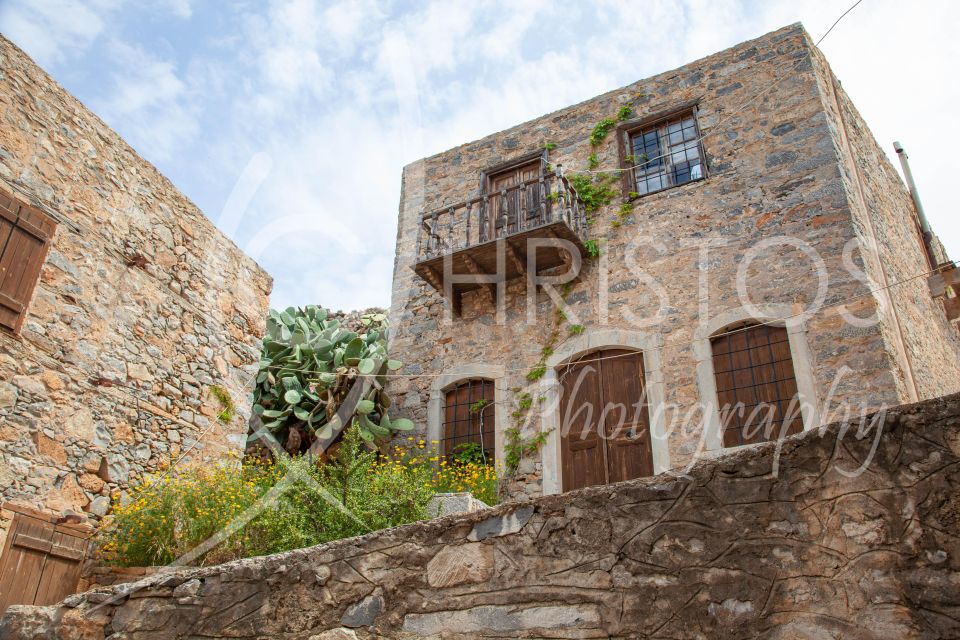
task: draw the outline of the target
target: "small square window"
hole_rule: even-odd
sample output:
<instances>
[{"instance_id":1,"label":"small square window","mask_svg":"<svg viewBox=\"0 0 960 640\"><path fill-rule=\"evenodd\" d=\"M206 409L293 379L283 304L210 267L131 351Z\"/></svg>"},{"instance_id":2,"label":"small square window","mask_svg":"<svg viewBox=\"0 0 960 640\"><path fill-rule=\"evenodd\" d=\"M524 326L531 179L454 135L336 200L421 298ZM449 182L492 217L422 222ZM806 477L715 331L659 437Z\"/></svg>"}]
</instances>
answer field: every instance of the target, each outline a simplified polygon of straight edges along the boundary
<instances>
[{"instance_id":1,"label":"small square window","mask_svg":"<svg viewBox=\"0 0 960 640\"><path fill-rule=\"evenodd\" d=\"M696 122L692 112L688 111L628 132L628 173L631 177L630 190L642 195L648 194L701 179L705 176L705 165Z\"/></svg>"}]
</instances>

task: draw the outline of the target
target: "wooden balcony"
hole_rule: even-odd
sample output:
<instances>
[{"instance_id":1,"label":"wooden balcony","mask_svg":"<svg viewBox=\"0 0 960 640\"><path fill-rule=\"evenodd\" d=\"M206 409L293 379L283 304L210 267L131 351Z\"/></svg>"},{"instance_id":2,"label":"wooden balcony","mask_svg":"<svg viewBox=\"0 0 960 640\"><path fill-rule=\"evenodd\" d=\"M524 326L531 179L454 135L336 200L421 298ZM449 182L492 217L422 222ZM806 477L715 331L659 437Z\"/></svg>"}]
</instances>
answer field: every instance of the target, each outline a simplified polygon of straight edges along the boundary
<instances>
[{"instance_id":1,"label":"wooden balcony","mask_svg":"<svg viewBox=\"0 0 960 640\"><path fill-rule=\"evenodd\" d=\"M497 282L504 282L533 273L537 274L566 264L568 269L585 253L587 218L584 204L566 178L552 172L493 193L484 194L460 203L424 213L418 230L416 272L449 300L455 314L459 315L461 294L486 286L496 302ZM579 252L576 258L570 255L571 251Z\"/></svg>"}]
</instances>

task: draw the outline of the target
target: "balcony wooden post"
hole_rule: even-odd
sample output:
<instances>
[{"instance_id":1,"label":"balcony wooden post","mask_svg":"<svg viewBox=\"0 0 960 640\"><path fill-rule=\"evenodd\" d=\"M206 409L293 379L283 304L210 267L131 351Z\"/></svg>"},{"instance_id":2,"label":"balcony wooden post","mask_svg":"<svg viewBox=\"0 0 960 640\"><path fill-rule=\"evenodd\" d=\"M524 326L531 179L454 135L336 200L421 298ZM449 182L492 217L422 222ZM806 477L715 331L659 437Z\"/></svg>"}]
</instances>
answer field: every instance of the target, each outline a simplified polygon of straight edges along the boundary
<instances>
[{"instance_id":1,"label":"balcony wooden post","mask_svg":"<svg viewBox=\"0 0 960 640\"><path fill-rule=\"evenodd\" d=\"M425 227L425 221L422 212L418 217L417 233L416 248L416 255L419 260L422 253L422 238Z\"/></svg>"},{"instance_id":2,"label":"balcony wooden post","mask_svg":"<svg viewBox=\"0 0 960 640\"><path fill-rule=\"evenodd\" d=\"M484 194L480 203L480 233L479 242L485 242L489 239L490 235L491 216L489 210L489 201L488 196Z\"/></svg>"},{"instance_id":3,"label":"balcony wooden post","mask_svg":"<svg viewBox=\"0 0 960 640\"><path fill-rule=\"evenodd\" d=\"M509 203L507 197L507 190L502 188L500 195L500 199L499 216L501 223L500 227L502 231L503 236L509 235Z\"/></svg>"},{"instance_id":4,"label":"balcony wooden post","mask_svg":"<svg viewBox=\"0 0 960 640\"><path fill-rule=\"evenodd\" d=\"M527 186L525 182L521 182L517 196L517 204L516 208L517 212L517 231L520 231L526 228L527 208Z\"/></svg>"},{"instance_id":5,"label":"balcony wooden post","mask_svg":"<svg viewBox=\"0 0 960 640\"><path fill-rule=\"evenodd\" d=\"M538 212L538 225L541 225L547 222L548 218L547 213L547 207L549 206L548 193L544 176L541 172L538 182L538 200L537 204Z\"/></svg>"},{"instance_id":6,"label":"balcony wooden post","mask_svg":"<svg viewBox=\"0 0 960 640\"><path fill-rule=\"evenodd\" d=\"M448 210L447 231L447 237L446 246L448 251L454 250L457 248L453 241L453 233L456 208L451 206Z\"/></svg>"}]
</instances>

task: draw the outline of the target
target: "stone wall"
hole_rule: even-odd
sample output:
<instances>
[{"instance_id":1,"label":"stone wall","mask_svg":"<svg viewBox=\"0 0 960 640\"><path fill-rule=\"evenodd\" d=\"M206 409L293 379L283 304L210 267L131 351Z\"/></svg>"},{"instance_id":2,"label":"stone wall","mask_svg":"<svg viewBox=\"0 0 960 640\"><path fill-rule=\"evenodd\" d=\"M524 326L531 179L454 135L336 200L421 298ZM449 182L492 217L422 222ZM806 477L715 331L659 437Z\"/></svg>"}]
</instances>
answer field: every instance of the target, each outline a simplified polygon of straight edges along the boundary
<instances>
[{"instance_id":1,"label":"stone wall","mask_svg":"<svg viewBox=\"0 0 960 640\"><path fill-rule=\"evenodd\" d=\"M72 511L100 517L132 478L178 461L216 461L242 447L250 405L250 376L256 368L271 284L270 277L225 237L184 195L119 137L6 39L0 39L0 187L48 213L58 226L19 337L0 333L0 497L55 512ZM223 408L210 389L221 386L237 405L232 420L217 420Z\"/></svg>"},{"instance_id":2,"label":"stone wall","mask_svg":"<svg viewBox=\"0 0 960 640\"><path fill-rule=\"evenodd\" d=\"M957 638L960 631L960 474L960 395L891 410L857 435L857 426L834 425L774 443L736 450L716 459L699 462L687 475L668 474L409 525L298 551L150 577L142 581L73 596L57 607L11 607L0 623L0 636L8 640L63 639L268 638L290 640L435 637L648 638L916 639Z\"/></svg>"},{"instance_id":3,"label":"stone wall","mask_svg":"<svg viewBox=\"0 0 960 640\"><path fill-rule=\"evenodd\" d=\"M537 293L537 322L526 323L526 283L521 278L507 284L504 322L498 322L484 294L465 295L463 316L446 323L443 297L413 272L420 214L479 195L479 175L486 169L553 144L547 159L570 174L587 168L589 155L596 151L600 170L615 171L620 164L613 133L596 149L588 141L594 125L629 103L638 119L695 103L708 170L706 179L640 198L619 227L615 223L620 198L598 211L589 234L603 244L600 260L588 260L566 299L573 317L587 329L582 337L570 334L565 324L554 351L570 354L607 345L643 345L652 410L663 409L665 442L653 458L657 469L685 467L701 449L715 447L705 433L709 418L672 428L715 401L706 336L729 323L750 318L737 293L737 276L751 250L764 240L774 244L756 255L744 278L752 302L766 312L757 320L792 318L788 327L805 348L793 354L795 367L809 378L807 401L814 409L805 419L808 428L844 414L960 390L960 337L922 287L922 279L889 289L897 314L884 296L871 292L881 281L877 264L898 265L888 273L888 284L926 270L911 230L909 200L896 175L847 101L846 129L829 107L829 70L801 25L793 25L673 70L411 164L404 169L391 312L391 350L410 378L389 381L398 408L426 433L431 422L431 402L443 402L433 383L441 376L469 376L469 371L498 368L504 410L496 417L500 450L518 388L549 396L552 367L543 384L531 389L524 376L537 362L550 333L553 304L542 290ZM523 460L509 491L514 497L558 490L556 445ZM858 203L848 160L855 156L870 181L867 210ZM826 278L820 311L800 317L819 295L818 264L801 248L783 243L784 236L815 250ZM557 416L535 412L525 434L555 427ZM917 395L905 383L906 351L916 376ZM869 319L877 311L880 322L850 323L843 314ZM876 226L877 245L868 245L867 220ZM840 133L849 129L852 144L846 147Z\"/></svg>"}]
</instances>

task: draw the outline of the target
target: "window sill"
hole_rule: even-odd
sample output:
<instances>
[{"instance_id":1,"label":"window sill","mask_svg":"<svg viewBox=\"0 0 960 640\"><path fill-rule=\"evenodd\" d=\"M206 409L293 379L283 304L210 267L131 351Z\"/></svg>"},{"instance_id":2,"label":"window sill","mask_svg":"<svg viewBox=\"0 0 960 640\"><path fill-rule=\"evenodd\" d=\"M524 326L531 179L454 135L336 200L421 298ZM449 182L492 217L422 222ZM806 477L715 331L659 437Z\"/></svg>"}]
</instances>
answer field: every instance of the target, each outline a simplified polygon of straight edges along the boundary
<instances>
[{"instance_id":1,"label":"window sill","mask_svg":"<svg viewBox=\"0 0 960 640\"><path fill-rule=\"evenodd\" d=\"M708 180L708 177L702 177L687 182L644 194L630 195L637 192L628 192L625 196L625 201L632 203L641 200L649 199L666 193L675 192L686 187L693 187Z\"/></svg>"}]
</instances>

